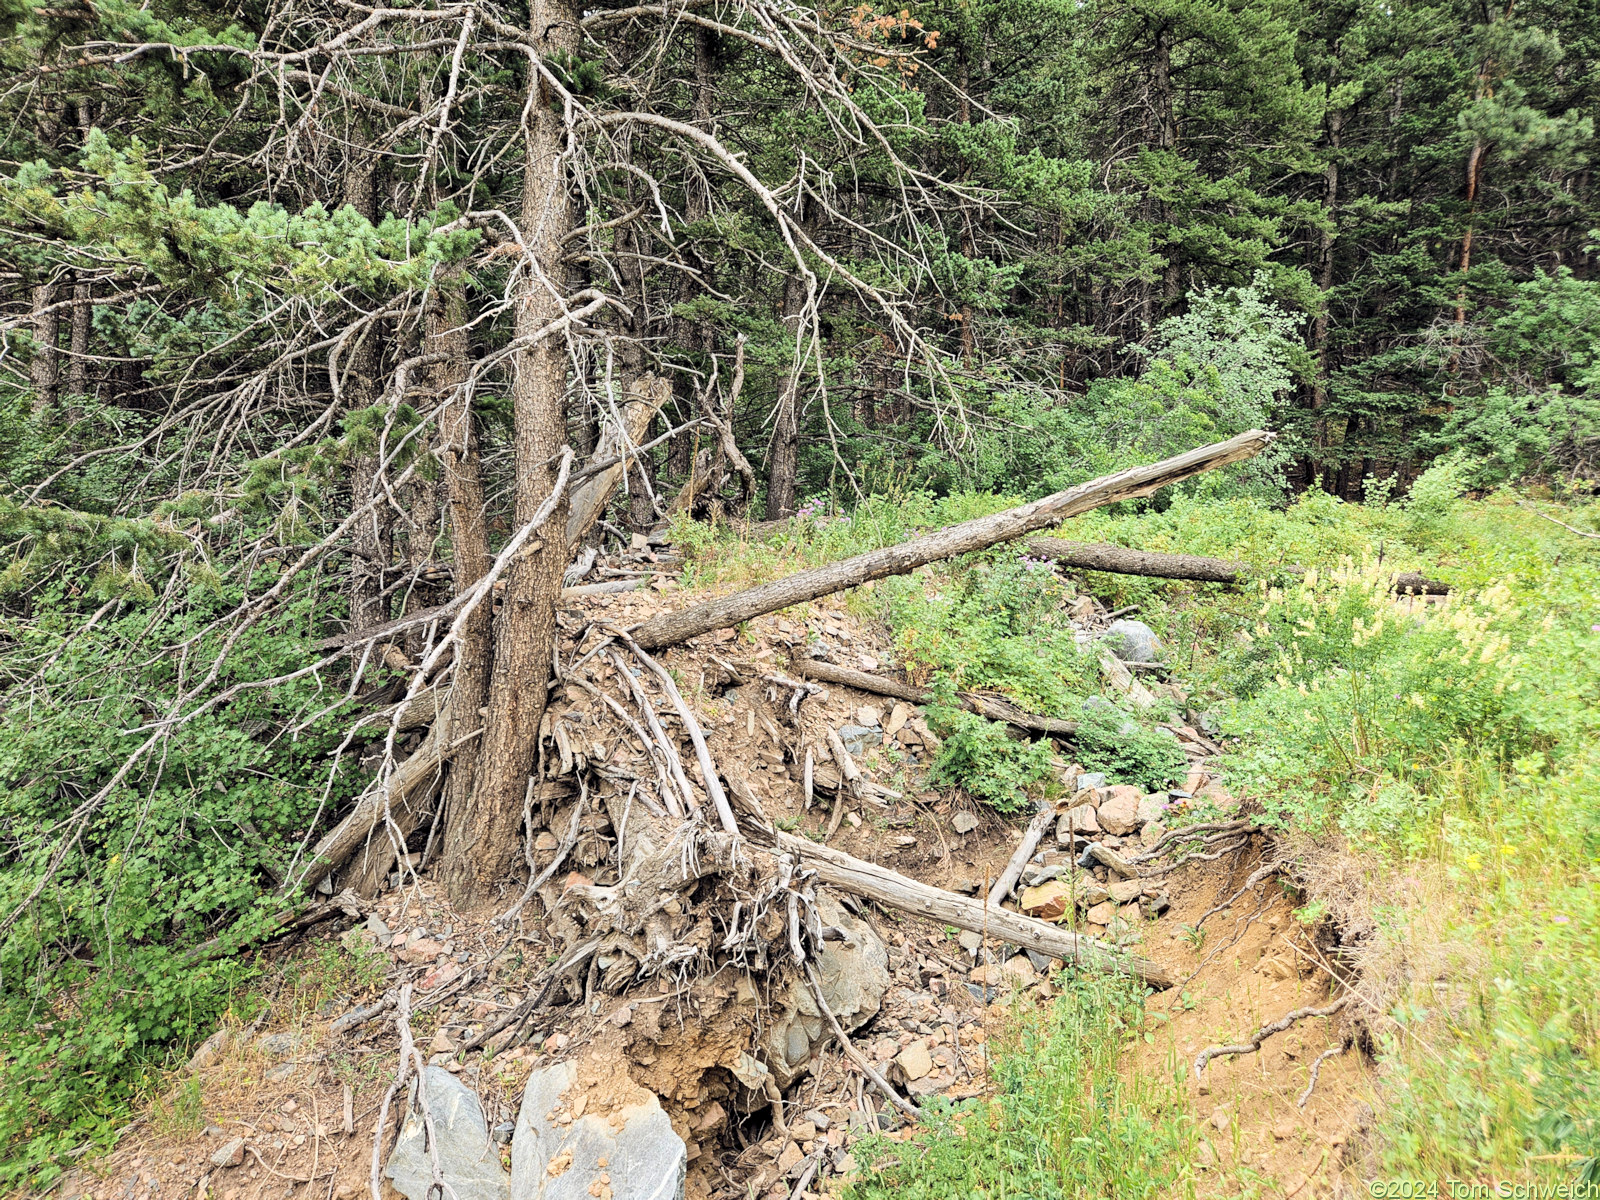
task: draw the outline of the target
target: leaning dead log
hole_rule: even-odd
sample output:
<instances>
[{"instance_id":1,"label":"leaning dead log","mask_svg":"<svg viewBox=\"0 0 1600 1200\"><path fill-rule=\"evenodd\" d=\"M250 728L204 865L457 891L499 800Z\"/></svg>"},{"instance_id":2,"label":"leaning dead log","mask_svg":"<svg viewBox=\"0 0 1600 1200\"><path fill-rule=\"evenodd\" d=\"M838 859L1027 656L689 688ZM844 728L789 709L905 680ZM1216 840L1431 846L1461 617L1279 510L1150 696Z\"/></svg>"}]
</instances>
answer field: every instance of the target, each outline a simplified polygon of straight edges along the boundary
<instances>
[{"instance_id":1,"label":"leaning dead log","mask_svg":"<svg viewBox=\"0 0 1600 1200\"><path fill-rule=\"evenodd\" d=\"M629 469L631 452L643 442L651 422L671 395L671 382L664 377L648 374L641 377L631 389L622 407L622 429L613 421L608 421L593 457L596 463L618 457L622 460L576 487L571 497L566 533L569 546L576 546L590 531Z\"/></svg>"},{"instance_id":2,"label":"leaning dead log","mask_svg":"<svg viewBox=\"0 0 1600 1200\"><path fill-rule=\"evenodd\" d=\"M798 674L818 680L907 701L920 706L935 702L936 698L932 692L901 681L808 658L796 658L792 667ZM971 712L989 719L1007 723L1025 731L1063 737L1073 737L1078 723L1029 713L1002 699L963 691L958 697Z\"/></svg>"},{"instance_id":3,"label":"leaning dead log","mask_svg":"<svg viewBox=\"0 0 1600 1200\"><path fill-rule=\"evenodd\" d=\"M1257 430L1153 464L1119 472L1010 510L950 526L919 538L813 569L683 610L664 614L634 628L631 636L646 650L656 649L876 579L908 573L919 566L1020 538L1109 503L1150 495L1159 489L1201 473L1253 457L1271 443L1275 435Z\"/></svg>"},{"instance_id":4,"label":"leaning dead log","mask_svg":"<svg viewBox=\"0 0 1600 1200\"><path fill-rule=\"evenodd\" d=\"M1106 543L1086 543L1047 537L1035 537L1028 541L1029 552L1069 568L1138 576L1231 584L1238 584L1269 573L1274 570L1297 576L1304 573L1304 567L1291 565L1262 569L1237 561L1194 555L1186 555L1147 551ZM1395 574L1392 586L1395 592L1440 595L1449 593L1449 584L1427 578L1417 571Z\"/></svg>"},{"instance_id":5,"label":"leaning dead log","mask_svg":"<svg viewBox=\"0 0 1600 1200\"><path fill-rule=\"evenodd\" d=\"M806 866L816 870L822 882L895 909L982 934L1054 957L1131 974L1155 988L1169 988L1177 982L1174 974L1157 963L1125 953L1108 944L1023 915L927 885L803 837L775 831L779 847L798 855Z\"/></svg>"},{"instance_id":6,"label":"leaning dead log","mask_svg":"<svg viewBox=\"0 0 1600 1200\"><path fill-rule=\"evenodd\" d=\"M434 723L418 748L396 768L384 787L373 789L361 797L353 810L320 840L307 856L303 870L293 873L282 890L286 892L297 886L310 890L354 855L370 839L387 836L381 827L386 816L411 807L421 791L439 784L443 763L454 746L446 747L444 731L450 727L448 700L443 713Z\"/></svg>"}]
</instances>

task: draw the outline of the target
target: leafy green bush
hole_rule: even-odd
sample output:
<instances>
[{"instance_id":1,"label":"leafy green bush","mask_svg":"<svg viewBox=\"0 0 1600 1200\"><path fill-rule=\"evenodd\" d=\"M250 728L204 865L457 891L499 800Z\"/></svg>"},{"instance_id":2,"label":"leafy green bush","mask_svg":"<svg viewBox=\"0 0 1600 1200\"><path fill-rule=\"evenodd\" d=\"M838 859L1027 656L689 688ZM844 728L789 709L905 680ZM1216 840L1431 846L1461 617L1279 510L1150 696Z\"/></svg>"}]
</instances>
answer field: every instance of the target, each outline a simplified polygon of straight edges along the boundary
<instances>
[{"instance_id":1,"label":"leafy green bush","mask_svg":"<svg viewBox=\"0 0 1600 1200\"><path fill-rule=\"evenodd\" d=\"M0 913L8 915L46 878L49 884L0 942L0 1185L47 1181L61 1170L65 1152L110 1140L126 1119L128 1107L186 1046L209 1034L255 971L239 950L261 935L285 904L272 885L321 806L343 804L361 778L349 756L335 773L329 753L340 737L339 707L293 735L296 723L330 702L315 678L249 691L180 727L92 811L57 862L54 853L86 799L101 790L166 709L178 684L169 658L149 658L148 648L200 633L209 618L237 603L238 591L194 589L188 611L153 623L149 610L129 603L84 632L77 604L56 587L34 595L35 615L8 658L18 696L0 730ZM240 642L225 674L228 683L274 677L305 665L303 629L318 600L308 589L279 622L257 627ZM195 644L196 662L216 648L207 634ZM197 949L217 938L214 952Z\"/></svg>"},{"instance_id":2,"label":"leafy green bush","mask_svg":"<svg viewBox=\"0 0 1600 1200\"><path fill-rule=\"evenodd\" d=\"M1002 813L1031 808L1032 798L1052 777L1052 751L1048 741L1031 742L1012 738L1006 726L955 706L929 705L925 710L930 726L943 741L929 774L930 783L958 785Z\"/></svg>"},{"instance_id":3,"label":"leafy green bush","mask_svg":"<svg viewBox=\"0 0 1600 1200\"><path fill-rule=\"evenodd\" d=\"M1103 701L1095 704L1085 703L1078 718L1077 753L1079 763L1091 771L1105 772L1109 782L1131 784L1149 790L1158 789L1182 779L1186 768L1186 759L1175 737L1166 730L1146 728L1127 713Z\"/></svg>"}]
</instances>

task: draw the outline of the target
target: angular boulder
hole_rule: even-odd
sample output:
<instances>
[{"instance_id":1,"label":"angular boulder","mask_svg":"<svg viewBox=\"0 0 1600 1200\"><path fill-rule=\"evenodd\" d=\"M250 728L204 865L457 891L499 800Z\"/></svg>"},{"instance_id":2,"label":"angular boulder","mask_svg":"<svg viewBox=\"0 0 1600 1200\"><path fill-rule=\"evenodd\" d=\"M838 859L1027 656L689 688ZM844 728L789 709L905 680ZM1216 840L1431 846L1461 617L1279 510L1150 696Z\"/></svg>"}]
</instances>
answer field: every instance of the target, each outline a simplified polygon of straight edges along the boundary
<instances>
[{"instance_id":1,"label":"angular boulder","mask_svg":"<svg viewBox=\"0 0 1600 1200\"><path fill-rule=\"evenodd\" d=\"M1122 836L1137 832L1140 825L1139 806L1142 795L1138 788L1127 785L1118 785L1108 789L1107 794L1098 807L1096 815L1100 827L1113 835Z\"/></svg>"},{"instance_id":2,"label":"angular boulder","mask_svg":"<svg viewBox=\"0 0 1600 1200\"><path fill-rule=\"evenodd\" d=\"M438 1067L427 1067L423 1079L444 1178L460 1200L509 1200L511 1181L500 1160L498 1149L491 1139L478 1096L451 1073ZM412 1200L426 1200L433 1183L431 1161L426 1142L426 1126L414 1079L408 1106L385 1172L397 1191Z\"/></svg>"},{"instance_id":3,"label":"angular boulder","mask_svg":"<svg viewBox=\"0 0 1600 1200\"><path fill-rule=\"evenodd\" d=\"M623 1106L592 1112L574 1104L578 1072L572 1062L564 1062L537 1071L528 1079L513 1139L509 1193L511 1200L593 1200L601 1196L614 1200L682 1200L688 1150L655 1095L639 1087Z\"/></svg>"}]
</instances>

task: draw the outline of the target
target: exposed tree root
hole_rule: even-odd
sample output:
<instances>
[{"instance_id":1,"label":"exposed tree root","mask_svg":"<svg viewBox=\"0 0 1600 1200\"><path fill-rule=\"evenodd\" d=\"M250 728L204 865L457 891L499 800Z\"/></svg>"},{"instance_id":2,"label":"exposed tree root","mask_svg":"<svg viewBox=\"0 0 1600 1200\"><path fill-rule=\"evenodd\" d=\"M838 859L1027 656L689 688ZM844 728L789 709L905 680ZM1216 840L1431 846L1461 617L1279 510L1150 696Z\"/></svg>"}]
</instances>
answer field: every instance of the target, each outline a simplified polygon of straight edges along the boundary
<instances>
[{"instance_id":1,"label":"exposed tree root","mask_svg":"<svg viewBox=\"0 0 1600 1200\"><path fill-rule=\"evenodd\" d=\"M1300 1020L1331 1016L1345 1008L1352 997L1348 993L1324 1008L1302 1008L1293 1010L1277 1020L1261 1027L1256 1032L1248 1043L1206 1047L1194 1060L1194 1069L1197 1077L1203 1072L1210 1061L1220 1056L1238 1056L1258 1052L1266 1039L1289 1028Z\"/></svg>"},{"instance_id":2,"label":"exposed tree root","mask_svg":"<svg viewBox=\"0 0 1600 1200\"><path fill-rule=\"evenodd\" d=\"M1297 1107L1304 1108L1308 1102L1318 1081L1322 1064L1328 1059L1341 1054L1353 1044L1353 1040L1347 1036L1338 1044L1322 1052L1314 1061L1310 1069L1310 1078L1306 1088L1297 1101Z\"/></svg>"}]
</instances>

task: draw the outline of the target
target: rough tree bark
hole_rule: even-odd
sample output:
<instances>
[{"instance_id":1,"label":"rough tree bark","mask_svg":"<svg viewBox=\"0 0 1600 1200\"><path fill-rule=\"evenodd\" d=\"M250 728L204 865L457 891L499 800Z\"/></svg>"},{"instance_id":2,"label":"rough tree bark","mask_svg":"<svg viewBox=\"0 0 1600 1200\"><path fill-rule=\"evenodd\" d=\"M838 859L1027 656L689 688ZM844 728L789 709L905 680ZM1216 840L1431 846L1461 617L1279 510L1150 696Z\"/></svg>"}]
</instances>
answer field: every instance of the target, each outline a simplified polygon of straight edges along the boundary
<instances>
[{"instance_id":1,"label":"rough tree bark","mask_svg":"<svg viewBox=\"0 0 1600 1200\"><path fill-rule=\"evenodd\" d=\"M356 526L352 536L350 627L354 632L379 625L388 619L388 605L382 594L384 570L391 558L393 517L387 506L379 506ZM354 411L372 406L377 400L381 356L377 331L369 328L352 349L347 376L347 407ZM371 222L376 220L377 211L373 161L359 155L345 177L344 202ZM356 455L351 466L352 505L364 505L371 499L377 465L375 454Z\"/></svg>"},{"instance_id":2,"label":"rough tree bark","mask_svg":"<svg viewBox=\"0 0 1600 1200\"><path fill-rule=\"evenodd\" d=\"M1275 438L1272 433L1257 430L1147 466L1135 468L1097 479L1020 507L952 526L916 539L814 569L680 611L663 614L633 629L632 636L645 649L655 649L873 580L906 573L928 563L1025 536L1114 501L1144 496L1194 475L1255 456Z\"/></svg>"},{"instance_id":3,"label":"rough tree bark","mask_svg":"<svg viewBox=\"0 0 1600 1200\"><path fill-rule=\"evenodd\" d=\"M448 881L455 902L472 908L492 900L522 854L521 824L526 783L536 761L538 728L546 705L561 579L569 558L565 532L569 505L562 499L546 526L553 531L529 546L507 572L505 599L495 626L488 709L475 789L468 802L451 805L445 832L464 867ZM563 242L573 225L560 109L541 82L529 119L521 223L524 243L535 262L523 265L515 335L529 338L562 315ZM567 353L560 338L545 338L517 355L512 391L516 473L515 524L526 525L553 489L557 457L566 440ZM577 55L579 16L567 0L532 0L529 26L542 59Z\"/></svg>"},{"instance_id":4,"label":"rough tree bark","mask_svg":"<svg viewBox=\"0 0 1600 1200\"><path fill-rule=\"evenodd\" d=\"M476 434L471 413L470 392L457 386L467 377L469 348L461 281L441 281L442 295L428 314L427 351L446 355L433 374L444 405L439 428L440 456L448 498L455 592L460 597L491 568L484 511L485 499ZM491 653L491 605L481 605L471 614L456 654L450 701L442 715L446 744L458 746L450 761L440 816L445 823L440 876L453 891L461 880L471 881L470 843L461 825L448 822L449 812L470 806L478 776L479 742L468 735L479 726L479 710L487 704Z\"/></svg>"},{"instance_id":5,"label":"rough tree bark","mask_svg":"<svg viewBox=\"0 0 1600 1200\"><path fill-rule=\"evenodd\" d=\"M36 285L32 290L34 349L34 354L30 369L30 380L34 390L31 409L34 419L43 421L54 411L58 396L60 380L59 347L59 310L53 309L59 286L53 281Z\"/></svg>"}]
</instances>

